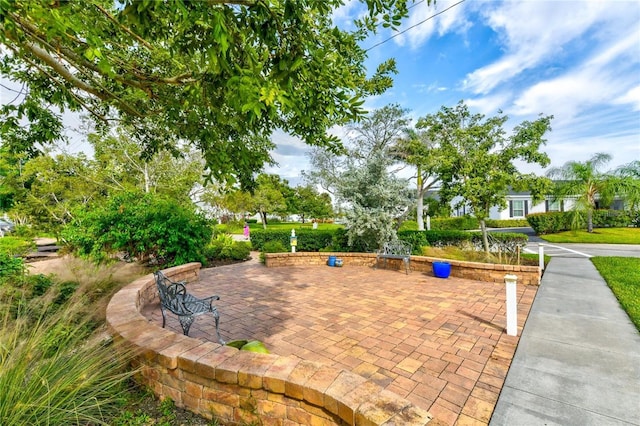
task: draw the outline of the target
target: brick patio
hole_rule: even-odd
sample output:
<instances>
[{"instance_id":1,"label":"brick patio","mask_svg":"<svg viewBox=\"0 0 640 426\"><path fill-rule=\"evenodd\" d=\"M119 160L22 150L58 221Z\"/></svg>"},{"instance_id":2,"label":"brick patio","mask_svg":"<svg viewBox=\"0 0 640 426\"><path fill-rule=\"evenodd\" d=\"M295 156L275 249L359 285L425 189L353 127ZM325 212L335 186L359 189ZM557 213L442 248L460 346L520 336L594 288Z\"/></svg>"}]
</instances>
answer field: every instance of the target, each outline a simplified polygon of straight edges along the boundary
<instances>
[{"instance_id":1,"label":"brick patio","mask_svg":"<svg viewBox=\"0 0 640 426\"><path fill-rule=\"evenodd\" d=\"M366 267L333 268L322 266L267 268L254 260L246 263L200 270L200 283L189 284L190 292L202 296L217 294L222 297L217 305L221 315L221 332L224 339L255 339L263 341L274 354L321 362L359 374L427 410L447 424L488 424L519 338L507 335L505 331L505 285L454 278L440 279L415 271L407 275L403 271L377 270ZM518 324L520 333L538 287L518 285ZM216 341L212 316L198 317L190 330L190 337ZM158 304L148 306L142 314L161 325ZM180 334L180 326L175 316L169 314L168 326Z\"/></svg>"}]
</instances>

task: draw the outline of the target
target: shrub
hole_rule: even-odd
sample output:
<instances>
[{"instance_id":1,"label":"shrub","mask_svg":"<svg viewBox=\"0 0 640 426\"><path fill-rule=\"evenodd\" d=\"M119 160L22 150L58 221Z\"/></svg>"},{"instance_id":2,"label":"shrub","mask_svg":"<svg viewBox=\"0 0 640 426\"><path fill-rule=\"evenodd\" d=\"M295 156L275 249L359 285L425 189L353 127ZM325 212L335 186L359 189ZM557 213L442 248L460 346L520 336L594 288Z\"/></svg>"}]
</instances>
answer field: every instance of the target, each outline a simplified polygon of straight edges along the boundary
<instances>
[{"instance_id":1,"label":"shrub","mask_svg":"<svg viewBox=\"0 0 640 426\"><path fill-rule=\"evenodd\" d=\"M151 260L169 266L182 264L194 261L204 261L204 248L211 239L212 231L206 219L201 215L197 214L192 206L187 206L174 200L167 200L152 194L124 193L109 200L105 205L92 208L88 210L77 212L74 221L66 227L62 234L62 238L78 255L90 258L95 261L106 261L112 255L119 252L143 262Z\"/></svg>"},{"instance_id":2,"label":"shrub","mask_svg":"<svg viewBox=\"0 0 640 426\"><path fill-rule=\"evenodd\" d=\"M463 230L478 229L479 225L478 220L472 217L468 216L460 216L462 217L438 218L434 218L430 219L431 230Z\"/></svg>"},{"instance_id":3,"label":"shrub","mask_svg":"<svg viewBox=\"0 0 640 426\"><path fill-rule=\"evenodd\" d=\"M262 252L267 253L277 253L288 252L289 250L286 246L279 241L271 241L267 242L263 245Z\"/></svg>"},{"instance_id":4,"label":"shrub","mask_svg":"<svg viewBox=\"0 0 640 426\"><path fill-rule=\"evenodd\" d=\"M334 230L320 229L309 229L303 228L297 231L296 230L297 240L296 251L316 252L332 244L335 232Z\"/></svg>"},{"instance_id":5,"label":"shrub","mask_svg":"<svg viewBox=\"0 0 640 426\"><path fill-rule=\"evenodd\" d=\"M252 245L256 250L263 251L264 245L268 242L276 241L280 242L284 246L288 246L290 241L289 239L291 234L290 231L285 230L281 229L258 229L252 231L251 236L251 241Z\"/></svg>"},{"instance_id":6,"label":"shrub","mask_svg":"<svg viewBox=\"0 0 640 426\"><path fill-rule=\"evenodd\" d=\"M586 213L578 211L569 211L565 212L553 212L529 214L527 218L528 223L538 235L554 233L575 229L586 228ZM631 212L612 210L594 210L592 218L594 228L615 227L622 227L633 226L635 215Z\"/></svg>"},{"instance_id":7,"label":"shrub","mask_svg":"<svg viewBox=\"0 0 640 426\"><path fill-rule=\"evenodd\" d=\"M436 247L452 246L463 247L471 243L472 235L471 233L463 231L451 230L432 230L430 231L425 231L425 237L429 244L430 245Z\"/></svg>"},{"instance_id":8,"label":"shrub","mask_svg":"<svg viewBox=\"0 0 640 426\"><path fill-rule=\"evenodd\" d=\"M417 231L418 229L418 225L417 221L411 220L406 220L401 223L401 224L398 230L398 232L407 231Z\"/></svg>"},{"instance_id":9,"label":"shrub","mask_svg":"<svg viewBox=\"0 0 640 426\"><path fill-rule=\"evenodd\" d=\"M418 255L422 254L422 247L428 246L430 245L425 234L426 231L408 230L398 231L398 238L412 245L412 253Z\"/></svg>"},{"instance_id":10,"label":"shrub","mask_svg":"<svg viewBox=\"0 0 640 426\"><path fill-rule=\"evenodd\" d=\"M386 242L397 238L397 234L393 226L394 224L392 213L382 208L378 208L362 207L355 204L353 208L346 213L346 223L345 228L349 246L360 246L363 252L374 252Z\"/></svg>"},{"instance_id":11,"label":"shrub","mask_svg":"<svg viewBox=\"0 0 640 426\"><path fill-rule=\"evenodd\" d=\"M35 249L35 244L31 240L13 236L6 236L0 239L0 253L8 254L14 256L22 256L26 254Z\"/></svg>"},{"instance_id":12,"label":"shrub","mask_svg":"<svg viewBox=\"0 0 640 426\"><path fill-rule=\"evenodd\" d=\"M208 245L205 250L205 256L207 260L245 260L249 258L251 247L250 243L241 241L234 241L230 235L221 234L217 236L215 240Z\"/></svg>"},{"instance_id":13,"label":"shrub","mask_svg":"<svg viewBox=\"0 0 640 426\"><path fill-rule=\"evenodd\" d=\"M262 249L260 255L260 260L263 264L265 261L265 253L282 253L290 251L281 241L274 240L272 241L268 241L263 244Z\"/></svg>"},{"instance_id":14,"label":"shrub","mask_svg":"<svg viewBox=\"0 0 640 426\"><path fill-rule=\"evenodd\" d=\"M593 213L593 221L594 227L600 228L613 227L625 227L629 226L633 224L633 215L629 212L618 210L595 210Z\"/></svg>"},{"instance_id":15,"label":"shrub","mask_svg":"<svg viewBox=\"0 0 640 426\"><path fill-rule=\"evenodd\" d=\"M529 223L528 223L527 219L509 219L503 220L489 219L485 219L485 223L488 228L498 228L521 227L529 227Z\"/></svg>"},{"instance_id":16,"label":"shrub","mask_svg":"<svg viewBox=\"0 0 640 426\"><path fill-rule=\"evenodd\" d=\"M21 258L17 258L9 254L0 251L0 284L5 280L16 280L24 275L25 270L25 266L23 261Z\"/></svg>"}]
</instances>

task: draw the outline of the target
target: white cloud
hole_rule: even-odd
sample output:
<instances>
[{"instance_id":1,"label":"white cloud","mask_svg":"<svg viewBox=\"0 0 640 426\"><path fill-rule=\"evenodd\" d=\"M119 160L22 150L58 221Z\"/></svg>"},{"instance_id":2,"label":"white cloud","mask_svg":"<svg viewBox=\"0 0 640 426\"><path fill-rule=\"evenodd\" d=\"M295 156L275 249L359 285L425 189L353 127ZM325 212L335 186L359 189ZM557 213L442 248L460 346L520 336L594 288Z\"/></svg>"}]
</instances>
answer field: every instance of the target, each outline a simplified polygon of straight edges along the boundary
<instances>
[{"instance_id":1,"label":"white cloud","mask_svg":"<svg viewBox=\"0 0 640 426\"><path fill-rule=\"evenodd\" d=\"M507 104L510 97L508 93L500 93L490 96L486 96L478 98L473 98L465 100L465 104L471 109L485 115L490 116L496 115L498 111L502 109L505 104Z\"/></svg>"},{"instance_id":2,"label":"white cloud","mask_svg":"<svg viewBox=\"0 0 640 426\"><path fill-rule=\"evenodd\" d=\"M525 115L543 112L550 113L570 119L597 104L606 105L623 102L640 103L640 98L637 88L637 70L633 68L640 63L640 55L635 50L640 37L640 29L635 29L620 39L604 48L597 50L583 61L576 64L566 72L558 77L542 81L524 90L513 103L512 112L519 115ZM632 92L635 86L637 92Z\"/></svg>"},{"instance_id":3,"label":"white cloud","mask_svg":"<svg viewBox=\"0 0 640 426\"><path fill-rule=\"evenodd\" d=\"M334 10L331 16L333 22L339 27L348 29L353 27L353 21L358 18L358 16L365 12L364 11L360 2L356 0L348 0L345 4L341 6Z\"/></svg>"},{"instance_id":4,"label":"white cloud","mask_svg":"<svg viewBox=\"0 0 640 426\"><path fill-rule=\"evenodd\" d=\"M464 10L465 4L463 3L453 7L460 0L440 0L429 6L426 1L418 4L410 10L410 16L399 29L399 32L412 28L406 32L393 39L400 46L409 45L411 49L417 49L425 43L435 34L441 36L449 32L459 32L464 33L471 25L464 15ZM448 8L450 9L440 15L433 16Z\"/></svg>"},{"instance_id":5,"label":"white cloud","mask_svg":"<svg viewBox=\"0 0 640 426\"><path fill-rule=\"evenodd\" d=\"M625 93L613 100L613 104L630 104L634 111L640 111L640 84L630 89Z\"/></svg>"},{"instance_id":6,"label":"white cloud","mask_svg":"<svg viewBox=\"0 0 640 426\"><path fill-rule=\"evenodd\" d=\"M621 33L625 38L628 28L637 27L637 15L629 14L629 2L609 2L587 1L581 2L516 2L482 3L481 13L490 27L496 32L506 54L496 61L468 74L464 81L464 87L476 94L485 94L525 71L544 64L568 54L566 49L569 43L576 42L587 44L609 43ZM591 39L583 38L588 31L594 31Z\"/></svg>"}]
</instances>

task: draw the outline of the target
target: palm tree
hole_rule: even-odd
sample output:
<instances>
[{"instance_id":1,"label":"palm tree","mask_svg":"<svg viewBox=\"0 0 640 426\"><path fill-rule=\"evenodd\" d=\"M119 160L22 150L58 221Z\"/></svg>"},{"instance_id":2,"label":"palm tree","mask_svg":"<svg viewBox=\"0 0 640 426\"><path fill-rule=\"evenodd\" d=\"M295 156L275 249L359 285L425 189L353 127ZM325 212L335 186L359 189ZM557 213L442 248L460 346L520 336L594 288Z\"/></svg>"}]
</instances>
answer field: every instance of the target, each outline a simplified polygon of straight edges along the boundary
<instances>
[{"instance_id":1,"label":"palm tree","mask_svg":"<svg viewBox=\"0 0 640 426\"><path fill-rule=\"evenodd\" d=\"M616 171L616 175L619 180L619 192L624 195L626 208L632 211L638 211L640 208L640 159L621 166Z\"/></svg>"},{"instance_id":2,"label":"palm tree","mask_svg":"<svg viewBox=\"0 0 640 426\"><path fill-rule=\"evenodd\" d=\"M576 198L575 210L587 213L587 229L589 233L593 232L593 211L596 207L596 196L602 205L607 205L611 203L619 187L619 180L612 174L601 171L601 167L608 163L612 157L605 153L596 153L588 160L584 162L570 161L559 167L551 168L547 173L547 177L557 180L554 199Z\"/></svg>"}]
</instances>

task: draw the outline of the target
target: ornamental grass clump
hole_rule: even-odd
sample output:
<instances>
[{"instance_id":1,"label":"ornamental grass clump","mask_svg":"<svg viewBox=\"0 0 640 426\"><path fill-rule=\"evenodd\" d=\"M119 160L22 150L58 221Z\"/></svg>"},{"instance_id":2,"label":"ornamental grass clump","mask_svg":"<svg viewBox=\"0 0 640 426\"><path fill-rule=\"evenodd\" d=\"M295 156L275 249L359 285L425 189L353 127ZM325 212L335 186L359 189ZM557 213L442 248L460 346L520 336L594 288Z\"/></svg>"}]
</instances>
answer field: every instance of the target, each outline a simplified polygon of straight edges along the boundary
<instances>
[{"instance_id":1,"label":"ornamental grass clump","mask_svg":"<svg viewBox=\"0 0 640 426\"><path fill-rule=\"evenodd\" d=\"M134 372L128 369L131 354L95 332L89 320L83 320L81 303L72 303L55 310L44 310L49 313L33 320L33 312L29 315L9 308L22 305L10 299L3 298L0 302L0 312L5 312L1 320L0 343L0 424L5 426L20 425L54 425L109 424L109 418L117 412L124 396L125 385Z\"/></svg>"}]
</instances>

